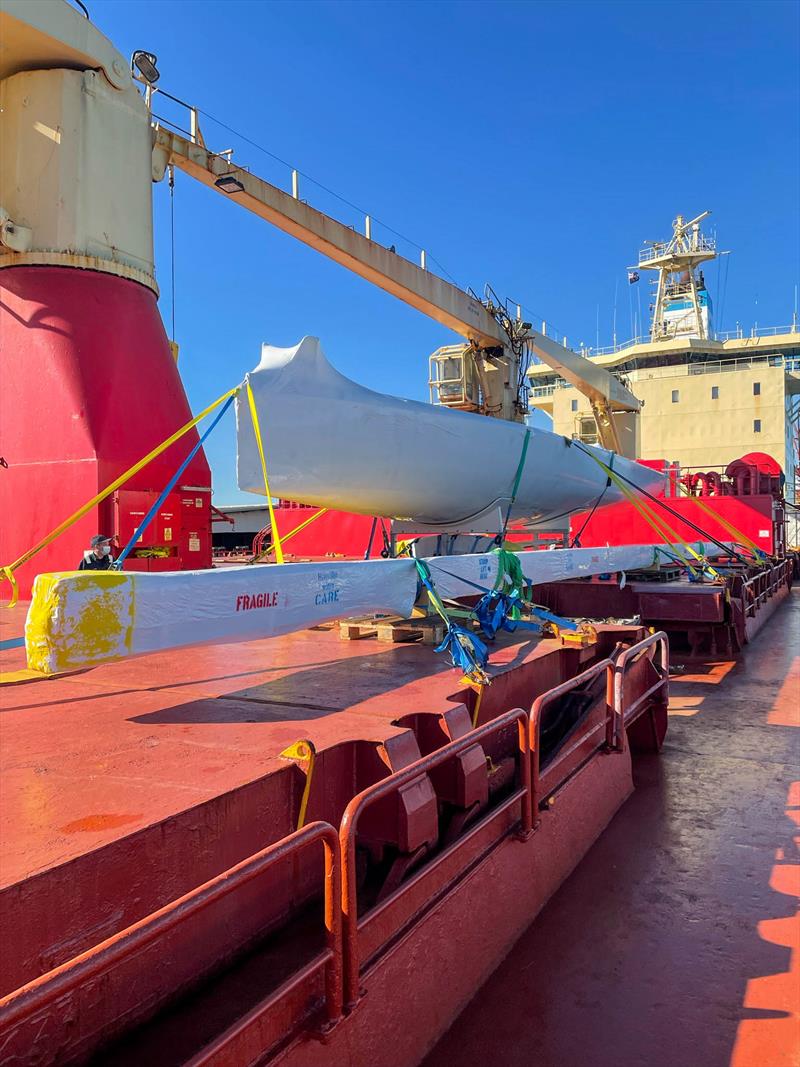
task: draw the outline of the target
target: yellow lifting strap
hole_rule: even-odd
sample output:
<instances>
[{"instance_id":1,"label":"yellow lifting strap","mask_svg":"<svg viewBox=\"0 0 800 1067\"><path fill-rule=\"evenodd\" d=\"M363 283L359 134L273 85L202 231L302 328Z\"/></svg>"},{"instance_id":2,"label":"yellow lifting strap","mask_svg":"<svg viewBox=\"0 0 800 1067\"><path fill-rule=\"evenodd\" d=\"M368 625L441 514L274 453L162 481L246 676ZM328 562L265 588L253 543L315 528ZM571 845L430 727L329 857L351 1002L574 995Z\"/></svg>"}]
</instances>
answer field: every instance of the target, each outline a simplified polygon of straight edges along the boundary
<instances>
[{"instance_id":1,"label":"yellow lifting strap","mask_svg":"<svg viewBox=\"0 0 800 1067\"><path fill-rule=\"evenodd\" d=\"M629 490L631 502L636 506L642 505L640 509L645 518L660 535L666 544L670 545L675 553L688 569L696 574L706 570L716 578L719 578L719 574L689 542L684 541L663 517L657 516L653 508L643 500L638 500L633 492ZM691 555L700 566L700 571L692 565L678 546L680 545Z\"/></svg>"},{"instance_id":2,"label":"yellow lifting strap","mask_svg":"<svg viewBox=\"0 0 800 1067\"><path fill-rule=\"evenodd\" d=\"M634 507L657 534L660 539L666 543L671 543L677 540L678 544L682 543L675 533L668 529L655 514L651 514L644 501L637 498L633 491L620 479L613 476L613 471L593 455L592 458L608 473L623 495ZM675 552L683 564L690 570L694 572L694 568L675 543Z\"/></svg>"},{"instance_id":3,"label":"yellow lifting strap","mask_svg":"<svg viewBox=\"0 0 800 1067\"><path fill-rule=\"evenodd\" d=\"M121 475L64 521L50 533L11 564L0 567L0 576L7 578L12 586L12 598L6 607L13 608L18 599L19 591L14 572L83 517L92 509L192 429L204 418L232 396L238 393L240 386L236 386L221 396Z\"/></svg>"},{"instance_id":4,"label":"yellow lifting strap","mask_svg":"<svg viewBox=\"0 0 800 1067\"><path fill-rule=\"evenodd\" d=\"M676 546L682 545L688 552L700 565L701 570L705 569L716 578L721 577L692 546L679 537L676 531L672 529L665 519L656 515L654 509L642 499L637 498L635 492L624 483L609 466L588 450L584 453L588 455L606 472L608 476L651 526L662 537L666 543L671 544L676 553L685 565L691 570L696 571Z\"/></svg>"},{"instance_id":5,"label":"yellow lifting strap","mask_svg":"<svg viewBox=\"0 0 800 1067\"><path fill-rule=\"evenodd\" d=\"M666 544L671 544L676 553L685 563L687 567L697 573L696 568L693 568L677 546L681 545L700 565L700 573L705 570L716 579L720 579L720 575L700 552L696 551L691 542L684 541L663 517L657 516L653 507L642 500L641 503L645 509L645 517L649 513L653 522L658 522L668 535L665 539ZM635 502L635 494L631 494Z\"/></svg>"},{"instance_id":6,"label":"yellow lifting strap","mask_svg":"<svg viewBox=\"0 0 800 1067\"><path fill-rule=\"evenodd\" d=\"M476 682L465 676L461 681L476 692L477 698L472 713L472 725L473 729L477 728L480 710L485 687L489 682Z\"/></svg>"},{"instance_id":7,"label":"yellow lifting strap","mask_svg":"<svg viewBox=\"0 0 800 1067\"><path fill-rule=\"evenodd\" d=\"M642 500L637 499L634 493L629 490L631 503L638 508L645 519L662 539L665 544L670 545L682 563L693 573L698 575L698 570L692 564L682 550L686 549L701 565L701 569L705 564L705 560L693 548L689 543L683 541L664 519L656 515L654 511ZM711 567L707 568L716 576ZM658 551L656 548L656 560Z\"/></svg>"},{"instance_id":8,"label":"yellow lifting strap","mask_svg":"<svg viewBox=\"0 0 800 1067\"><path fill-rule=\"evenodd\" d=\"M279 565L284 563L283 551L270 491L264 451L257 410L254 396L248 375L246 379L246 386L250 413L259 454L264 482L276 561Z\"/></svg>"},{"instance_id":9,"label":"yellow lifting strap","mask_svg":"<svg viewBox=\"0 0 800 1067\"><path fill-rule=\"evenodd\" d=\"M715 511L700 498L691 495L682 487L687 498L693 500L703 512L717 522L740 544L745 546L758 555L769 555L761 548L741 530L723 516Z\"/></svg>"},{"instance_id":10,"label":"yellow lifting strap","mask_svg":"<svg viewBox=\"0 0 800 1067\"><path fill-rule=\"evenodd\" d=\"M305 770L306 780L301 800L296 829L299 830L304 826L305 822L316 755L315 747L312 741L308 739L300 739L280 753L281 758L287 759L306 765Z\"/></svg>"},{"instance_id":11,"label":"yellow lifting strap","mask_svg":"<svg viewBox=\"0 0 800 1067\"><path fill-rule=\"evenodd\" d=\"M323 507L285 534L281 540L281 544L284 545L291 538L303 530L317 519L328 512L328 508ZM271 545L248 562L250 563L256 563L271 550Z\"/></svg>"},{"instance_id":12,"label":"yellow lifting strap","mask_svg":"<svg viewBox=\"0 0 800 1067\"><path fill-rule=\"evenodd\" d=\"M324 514L330 510L326 507L321 508L312 515L303 521L286 534L282 539L284 544L289 539L299 533Z\"/></svg>"}]
</instances>

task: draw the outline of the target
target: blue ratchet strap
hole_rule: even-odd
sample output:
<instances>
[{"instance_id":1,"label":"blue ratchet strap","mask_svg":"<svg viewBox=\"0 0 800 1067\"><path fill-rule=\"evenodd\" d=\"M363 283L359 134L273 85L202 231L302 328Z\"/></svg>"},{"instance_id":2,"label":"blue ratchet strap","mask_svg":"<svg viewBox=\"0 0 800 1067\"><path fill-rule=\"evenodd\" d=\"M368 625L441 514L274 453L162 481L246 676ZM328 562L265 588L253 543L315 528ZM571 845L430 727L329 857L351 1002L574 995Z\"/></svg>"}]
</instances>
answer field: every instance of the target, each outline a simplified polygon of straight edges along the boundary
<instances>
[{"instance_id":1,"label":"blue ratchet strap","mask_svg":"<svg viewBox=\"0 0 800 1067\"><path fill-rule=\"evenodd\" d=\"M128 543L112 565L111 570L121 570L124 562L178 481L181 476L200 449L205 441L232 403L235 395L231 395L221 408L218 413L181 464L160 495L137 527Z\"/></svg>"},{"instance_id":2,"label":"blue ratchet strap","mask_svg":"<svg viewBox=\"0 0 800 1067\"><path fill-rule=\"evenodd\" d=\"M429 568L424 560L414 559L419 578L426 590L432 604L447 626L447 631L441 644L435 648L436 653L448 650L453 666L461 670L464 675L474 681L486 681L485 669L488 661L488 649L476 636L453 622L450 618L440 598L435 590Z\"/></svg>"},{"instance_id":3,"label":"blue ratchet strap","mask_svg":"<svg viewBox=\"0 0 800 1067\"><path fill-rule=\"evenodd\" d=\"M531 586L530 582L522 573L520 564L516 556L501 549L497 549L498 561L498 583L504 580L514 570L513 564L509 567L507 557L511 556L519 571L518 580L510 591L505 592L496 588L490 589L452 572L435 563L429 564L444 574L471 587L484 594L473 610L472 614L478 622L484 636L492 640L501 629L512 632L517 628L529 629L540 633L541 626L520 619L521 610L525 605L519 586Z\"/></svg>"},{"instance_id":4,"label":"blue ratchet strap","mask_svg":"<svg viewBox=\"0 0 800 1067\"><path fill-rule=\"evenodd\" d=\"M502 630L512 633L519 628L541 633L541 626L537 623L521 620L520 615L520 605L524 606L524 602L517 596L497 591L492 591L484 596L474 609L474 613L484 635L490 640L494 639L497 633Z\"/></svg>"},{"instance_id":5,"label":"blue ratchet strap","mask_svg":"<svg viewBox=\"0 0 800 1067\"><path fill-rule=\"evenodd\" d=\"M476 607L475 612L486 635L494 637L500 628L512 633L518 627L539 632L541 628L535 623L523 622L521 618L523 610L526 606L525 589L532 589L532 582L524 575L519 558L512 552L501 547L493 550L497 557L497 576L492 591L486 595Z\"/></svg>"},{"instance_id":6,"label":"blue ratchet strap","mask_svg":"<svg viewBox=\"0 0 800 1067\"><path fill-rule=\"evenodd\" d=\"M437 564L431 565L451 577L481 591L485 594L473 610L473 614L479 623L483 634L489 639L493 639L501 629L512 632L519 628L541 633L543 623L553 623L561 630L576 632L576 625L574 620L558 616L544 608L527 604L522 598L517 585L508 593L496 589L491 590L442 568ZM519 614L521 607L540 622L522 620L513 616ZM525 585L532 584L523 575L519 566L519 572ZM508 574L508 569L499 575L498 581ZM513 553L509 553L518 565L519 561ZM502 557L498 562L500 569L504 564Z\"/></svg>"},{"instance_id":7,"label":"blue ratchet strap","mask_svg":"<svg viewBox=\"0 0 800 1067\"><path fill-rule=\"evenodd\" d=\"M531 606L530 611L531 615L545 622L553 623L561 630L573 632L578 632L575 620L567 618L561 617L540 606Z\"/></svg>"},{"instance_id":8,"label":"blue ratchet strap","mask_svg":"<svg viewBox=\"0 0 800 1067\"><path fill-rule=\"evenodd\" d=\"M453 623L449 623L447 632L441 644L434 649L438 652L449 651L453 666L461 671L468 679L479 681L485 674L485 668L488 661L488 648L476 636Z\"/></svg>"}]
</instances>

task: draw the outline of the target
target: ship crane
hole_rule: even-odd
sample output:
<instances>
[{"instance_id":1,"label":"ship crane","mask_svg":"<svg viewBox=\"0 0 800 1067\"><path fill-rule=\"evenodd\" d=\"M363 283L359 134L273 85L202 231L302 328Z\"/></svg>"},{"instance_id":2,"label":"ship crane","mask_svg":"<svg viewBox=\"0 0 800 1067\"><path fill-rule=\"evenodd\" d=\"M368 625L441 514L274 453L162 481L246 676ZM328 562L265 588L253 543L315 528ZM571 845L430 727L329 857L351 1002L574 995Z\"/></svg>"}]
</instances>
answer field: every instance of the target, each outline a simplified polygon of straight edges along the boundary
<instances>
[{"instance_id":1,"label":"ship crane","mask_svg":"<svg viewBox=\"0 0 800 1067\"><path fill-rule=\"evenodd\" d=\"M465 338L466 345L446 347L433 354L431 380L439 403L520 421L528 411L521 399L521 364L526 347L589 399L603 446L622 455L632 450L624 445L614 416L618 412L638 413L641 403L616 377L533 328L531 324L508 315L502 306L489 299L485 303L426 269L424 251L419 266L371 239L371 222L367 216L363 235L311 206L299 197L297 171L293 175L291 194L232 163L230 152L216 153L207 148L200 129L197 109L190 108L190 136L154 122L154 179L162 178L170 164L245 208ZM149 103L155 91L150 84L145 95ZM448 377L447 367L457 367Z\"/></svg>"},{"instance_id":2,"label":"ship crane","mask_svg":"<svg viewBox=\"0 0 800 1067\"><path fill-rule=\"evenodd\" d=\"M4 44L0 58L0 77L7 96L3 122L16 147L1 166L4 203L0 204L0 266L45 265L90 270L134 280L155 293L149 177L158 182L172 165L464 337L465 344L441 350L431 358L437 402L519 422L528 413L525 401L525 361L532 353L590 399L602 445L621 454L631 453L632 444L623 445L617 415L635 419L641 404L619 379L511 314L493 298L483 301L427 270L424 252L419 266L372 240L368 218L361 234L300 200L296 171L290 194L232 163L230 152L212 152L203 141L196 108L189 108L189 136L157 122L150 107L158 78L155 55L137 50L130 65L90 22L61 0L3 0L0 24ZM455 392L440 372L449 366L460 366ZM30 92L21 85L24 78L36 82L38 98L29 108ZM111 187L125 203L125 212L112 209ZM49 183L28 181L29 172L45 172ZM131 79L144 85L144 101ZM31 125L32 107L39 118Z\"/></svg>"}]
</instances>

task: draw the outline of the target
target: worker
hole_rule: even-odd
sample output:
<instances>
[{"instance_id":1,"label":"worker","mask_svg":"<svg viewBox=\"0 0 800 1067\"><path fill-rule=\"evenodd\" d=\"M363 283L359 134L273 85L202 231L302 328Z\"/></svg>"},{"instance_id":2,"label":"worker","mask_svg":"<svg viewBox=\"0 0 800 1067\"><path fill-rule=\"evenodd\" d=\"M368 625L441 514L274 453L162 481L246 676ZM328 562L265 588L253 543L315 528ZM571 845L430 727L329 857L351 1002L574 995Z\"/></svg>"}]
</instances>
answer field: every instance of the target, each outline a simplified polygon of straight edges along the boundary
<instances>
[{"instance_id":1,"label":"worker","mask_svg":"<svg viewBox=\"0 0 800 1067\"><path fill-rule=\"evenodd\" d=\"M113 559L111 555L111 543L113 538L98 534L91 537L90 549L85 552L79 566L78 570L106 570L110 569Z\"/></svg>"}]
</instances>

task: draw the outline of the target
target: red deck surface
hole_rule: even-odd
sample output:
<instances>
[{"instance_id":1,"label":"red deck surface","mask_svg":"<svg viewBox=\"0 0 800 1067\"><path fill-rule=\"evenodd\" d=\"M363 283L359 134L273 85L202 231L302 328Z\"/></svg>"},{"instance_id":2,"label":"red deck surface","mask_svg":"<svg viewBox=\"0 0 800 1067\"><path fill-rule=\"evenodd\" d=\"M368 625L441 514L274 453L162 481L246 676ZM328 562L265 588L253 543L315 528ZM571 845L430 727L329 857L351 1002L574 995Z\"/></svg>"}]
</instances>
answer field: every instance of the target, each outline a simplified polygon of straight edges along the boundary
<instances>
[{"instance_id":1,"label":"red deck surface","mask_svg":"<svg viewBox=\"0 0 800 1067\"><path fill-rule=\"evenodd\" d=\"M673 679L669 734L660 757L642 757L635 767L638 787L592 850L424 1062L424 1067L495 1063L515 1067L795 1067L800 1061L800 929L796 912L800 886L800 748L800 590L796 589L736 664L720 662Z\"/></svg>"},{"instance_id":2,"label":"red deck surface","mask_svg":"<svg viewBox=\"0 0 800 1067\"><path fill-rule=\"evenodd\" d=\"M798 1055L797 1001L800 982L800 930L793 917L798 885L798 692L800 688L800 594L797 590L736 664L721 661L673 680L670 733L662 757L639 757L638 788L598 843L426 1061L427 1066L491 1062L560 1067L796 1067ZM49 682L35 682L0 690L2 759L3 885L64 862L284 765L275 755L297 736L311 736L321 748L349 737L386 737L394 720L417 710L431 710L459 692L458 678L430 648L341 642L335 633L308 632L277 640L193 649L176 656L152 656ZM497 648L494 664L530 662L544 655L550 642L526 642ZM2 653L2 669L21 665L22 652ZM0 640L20 628L8 613Z\"/></svg>"},{"instance_id":3,"label":"red deck surface","mask_svg":"<svg viewBox=\"0 0 800 1067\"><path fill-rule=\"evenodd\" d=\"M59 678L0 688L0 837L0 889L287 765L278 754L298 738L309 737L320 750L351 739L381 740L400 730L390 724L396 719L420 711L443 710L450 698L465 692L447 659L428 646L380 643L374 640L342 642L335 631L306 631L278 638L226 645L200 646L109 665ZM559 647L557 642L525 638L499 641L491 656L493 669L541 657ZM0 614L0 640L21 632L27 605ZM0 652L0 671L24 667L24 650ZM498 687L486 697L488 708Z\"/></svg>"}]
</instances>

